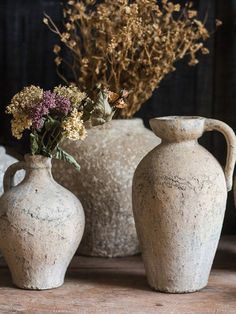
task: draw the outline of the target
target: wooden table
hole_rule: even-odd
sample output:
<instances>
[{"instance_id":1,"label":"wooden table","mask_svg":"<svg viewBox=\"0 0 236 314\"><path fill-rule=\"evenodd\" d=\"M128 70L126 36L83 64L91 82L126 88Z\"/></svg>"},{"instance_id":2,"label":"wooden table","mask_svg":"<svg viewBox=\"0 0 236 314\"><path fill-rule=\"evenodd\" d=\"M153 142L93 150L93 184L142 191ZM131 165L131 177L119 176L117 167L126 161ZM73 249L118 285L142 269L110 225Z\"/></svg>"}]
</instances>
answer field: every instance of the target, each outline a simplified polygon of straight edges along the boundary
<instances>
[{"instance_id":1,"label":"wooden table","mask_svg":"<svg viewBox=\"0 0 236 314\"><path fill-rule=\"evenodd\" d=\"M64 286L57 289L44 291L28 291L15 288L12 284L10 274L6 266L2 262L0 266L0 314L19 313L46 314L57 313L87 313L91 314L102 313L143 314L147 313L168 314L236 314L236 237L228 237L221 240L213 267L208 286L200 292L195 293L178 295L159 293L150 290L147 284L141 257L137 256L128 258L105 259L101 258L75 257L67 274Z\"/></svg>"}]
</instances>

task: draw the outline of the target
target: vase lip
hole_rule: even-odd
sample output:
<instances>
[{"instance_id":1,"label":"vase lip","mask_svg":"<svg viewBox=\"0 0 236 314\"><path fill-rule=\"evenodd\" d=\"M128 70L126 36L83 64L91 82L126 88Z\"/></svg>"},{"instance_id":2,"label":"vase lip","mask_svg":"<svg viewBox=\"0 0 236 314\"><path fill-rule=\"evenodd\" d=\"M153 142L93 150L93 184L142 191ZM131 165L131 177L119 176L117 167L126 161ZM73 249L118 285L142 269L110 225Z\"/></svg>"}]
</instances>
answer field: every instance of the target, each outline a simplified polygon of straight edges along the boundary
<instances>
[{"instance_id":1,"label":"vase lip","mask_svg":"<svg viewBox=\"0 0 236 314\"><path fill-rule=\"evenodd\" d=\"M190 121L195 120L205 120L205 118L200 116L188 116L176 115L172 115L174 116L169 116L157 117L150 119L151 122L151 120L168 121L185 120L185 121L190 120Z\"/></svg>"},{"instance_id":2,"label":"vase lip","mask_svg":"<svg viewBox=\"0 0 236 314\"><path fill-rule=\"evenodd\" d=\"M41 155L38 155L26 154L24 157L26 163L26 167L32 169L47 168L51 168L51 162L52 158Z\"/></svg>"},{"instance_id":3,"label":"vase lip","mask_svg":"<svg viewBox=\"0 0 236 314\"><path fill-rule=\"evenodd\" d=\"M95 130L96 128L101 129L107 129L118 128L129 127L129 126L134 127L134 126L138 127L142 127L144 126L143 121L141 118L134 118L130 119L113 119L110 121L98 126L92 128L92 130Z\"/></svg>"},{"instance_id":4,"label":"vase lip","mask_svg":"<svg viewBox=\"0 0 236 314\"><path fill-rule=\"evenodd\" d=\"M206 118L199 116L166 116L162 117L153 118L149 120L151 128L152 128L153 132L163 140L167 142L195 141L200 137L201 137L204 131Z\"/></svg>"}]
</instances>

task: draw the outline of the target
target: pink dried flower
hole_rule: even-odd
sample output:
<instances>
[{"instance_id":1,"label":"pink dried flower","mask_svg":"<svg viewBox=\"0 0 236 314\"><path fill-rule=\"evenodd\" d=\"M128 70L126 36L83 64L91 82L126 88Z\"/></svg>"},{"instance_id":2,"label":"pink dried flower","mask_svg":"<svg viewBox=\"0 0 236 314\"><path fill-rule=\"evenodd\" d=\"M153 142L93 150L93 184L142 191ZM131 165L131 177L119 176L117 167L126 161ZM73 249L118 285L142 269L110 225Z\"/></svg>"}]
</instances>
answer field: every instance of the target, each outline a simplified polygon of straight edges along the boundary
<instances>
[{"instance_id":1,"label":"pink dried flower","mask_svg":"<svg viewBox=\"0 0 236 314\"><path fill-rule=\"evenodd\" d=\"M49 113L49 110L56 107L55 94L49 91L45 91L44 93L43 91L43 96L42 101L35 105L30 112L30 117L32 120L32 126L37 129L40 129L43 125L43 117Z\"/></svg>"},{"instance_id":2,"label":"pink dried flower","mask_svg":"<svg viewBox=\"0 0 236 314\"><path fill-rule=\"evenodd\" d=\"M70 100L65 97L64 97L60 95L54 94L55 95L55 99L56 103L55 111L59 114L67 115L71 110L72 108Z\"/></svg>"},{"instance_id":3,"label":"pink dried flower","mask_svg":"<svg viewBox=\"0 0 236 314\"><path fill-rule=\"evenodd\" d=\"M67 115L70 110L71 112L71 105L70 101L66 98L60 95L56 95L56 94L50 91L45 91L44 93L43 91L43 96L42 101L35 105L31 111L30 112L30 117L32 120L32 126L37 129L38 129L42 128L44 121L44 116L45 116L53 112L59 114L63 115Z\"/></svg>"}]
</instances>

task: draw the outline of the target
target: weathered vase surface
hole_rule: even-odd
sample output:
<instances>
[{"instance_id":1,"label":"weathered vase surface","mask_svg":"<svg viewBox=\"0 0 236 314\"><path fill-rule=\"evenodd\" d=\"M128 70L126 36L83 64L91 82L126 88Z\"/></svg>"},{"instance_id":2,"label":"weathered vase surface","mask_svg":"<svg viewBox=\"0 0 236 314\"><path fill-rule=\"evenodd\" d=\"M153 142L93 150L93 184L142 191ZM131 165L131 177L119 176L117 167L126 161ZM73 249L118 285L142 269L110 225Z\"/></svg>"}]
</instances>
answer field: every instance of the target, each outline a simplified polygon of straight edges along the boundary
<instances>
[{"instance_id":1,"label":"weathered vase surface","mask_svg":"<svg viewBox=\"0 0 236 314\"><path fill-rule=\"evenodd\" d=\"M17 159L7 154L6 153L5 148L2 146L0 146L0 197L3 193L3 179L6 169L12 164L18 161L17 160ZM18 183L23 179L24 175L24 171L19 171L16 176L16 183Z\"/></svg>"},{"instance_id":2,"label":"weathered vase surface","mask_svg":"<svg viewBox=\"0 0 236 314\"><path fill-rule=\"evenodd\" d=\"M227 196L227 190L231 190L233 169L235 162L235 136L231 128L224 123L217 120L198 117L164 117L150 120L151 126L156 135L162 139L162 143L147 154L138 166L134 176L133 185L133 207L136 226L139 238L148 281L152 288L163 292L178 293L193 292L206 286L222 228ZM198 144L198 138L202 136L203 132L217 130L223 133L227 139L228 147L227 163L224 171L216 159L204 148Z\"/></svg>"},{"instance_id":3,"label":"weathered vase surface","mask_svg":"<svg viewBox=\"0 0 236 314\"><path fill-rule=\"evenodd\" d=\"M135 119L131 120L114 120L101 126L88 130L88 136L84 142L65 142L64 148L75 157L81 166L81 170L79 174L69 165L64 166L61 162L55 161L53 168L53 173L56 180L80 198L85 211L86 221L85 232L79 250L81 254L92 256L101 256L108 257L132 255L140 251L134 221L132 209L132 179L136 167L145 154L159 144L160 140L150 131L144 127L141 119Z\"/></svg>"},{"instance_id":4,"label":"weathered vase surface","mask_svg":"<svg viewBox=\"0 0 236 314\"><path fill-rule=\"evenodd\" d=\"M38 290L54 288L62 285L64 281L65 272L81 240L84 228L84 214L82 206L79 200L69 191L64 188L54 181L51 172L51 159L40 156L26 156L25 161L14 164L8 168L4 178L4 188L5 192L0 199L0 247L11 272L12 278L15 285L21 288ZM23 181L17 186L12 186L11 182L15 172L23 167L26 171L26 175Z\"/></svg>"}]
</instances>

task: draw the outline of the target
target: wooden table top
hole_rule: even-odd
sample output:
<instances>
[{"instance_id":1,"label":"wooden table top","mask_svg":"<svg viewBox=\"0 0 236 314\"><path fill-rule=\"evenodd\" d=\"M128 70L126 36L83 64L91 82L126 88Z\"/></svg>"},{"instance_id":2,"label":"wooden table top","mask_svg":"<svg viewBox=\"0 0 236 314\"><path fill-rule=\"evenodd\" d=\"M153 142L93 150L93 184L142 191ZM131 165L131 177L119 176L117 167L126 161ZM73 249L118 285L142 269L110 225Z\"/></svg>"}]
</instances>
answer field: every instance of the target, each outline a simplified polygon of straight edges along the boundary
<instances>
[{"instance_id":1,"label":"wooden table top","mask_svg":"<svg viewBox=\"0 0 236 314\"><path fill-rule=\"evenodd\" d=\"M125 314L153 314L236 314L236 236L229 236L223 238L220 243L215 260L213 269L210 277L208 286L200 292L176 295L172 294L158 293L151 290L146 281L145 274L141 258L140 256L125 258L106 259L102 258L76 257L73 260L66 276L65 284L61 287L56 289L44 291L30 291L18 289L12 285L10 274L6 266L2 262L0 266L0 314L19 313L32 313L36 314L53 313L68 313L97 314L95 313L110 314L118 313Z\"/></svg>"}]
</instances>

